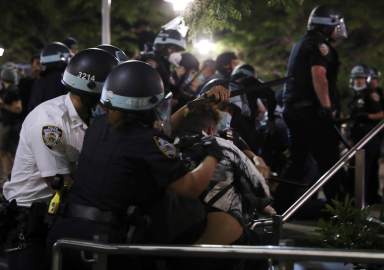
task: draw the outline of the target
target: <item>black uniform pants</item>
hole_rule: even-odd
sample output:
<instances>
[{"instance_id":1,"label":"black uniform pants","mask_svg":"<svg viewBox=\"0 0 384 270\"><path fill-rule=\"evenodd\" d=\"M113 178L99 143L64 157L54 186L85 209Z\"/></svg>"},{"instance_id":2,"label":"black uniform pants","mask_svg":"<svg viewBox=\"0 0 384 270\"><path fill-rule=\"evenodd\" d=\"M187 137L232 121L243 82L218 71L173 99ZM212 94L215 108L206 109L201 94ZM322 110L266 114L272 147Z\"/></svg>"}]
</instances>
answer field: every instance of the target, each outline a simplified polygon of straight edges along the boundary
<instances>
[{"instance_id":1,"label":"black uniform pants","mask_svg":"<svg viewBox=\"0 0 384 270\"><path fill-rule=\"evenodd\" d=\"M319 118L314 113L302 111L304 112L285 113L284 118L288 127L289 136L290 160L283 176L288 179L302 183L304 182L304 178L308 161L311 157L315 160L320 174L322 175L334 165L340 159L339 148L339 138L334 127L332 122ZM280 185L275 195L276 207L281 211L285 210L306 190L290 185ZM324 187L324 191L328 200L333 199L339 192L340 183L342 183L342 173L337 173ZM308 183L304 183L309 185L318 179L314 179Z\"/></svg>"},{"instance_id":2,"label":"black uniform pants","mask_svg":"<svg viewBox=\"0 0 384 270\"><path fill-rule=\"evenodd\" d=\"M77 218L63 217L59 216L48 233L47 242L47 257L52 258L51 250L53 245L58 239L67 238L71 238L88 241L94 241L104 243L125 243L125 230L120 227ZM91 269L94 267L94 263L86 261L93 259L95 255L91 252L82 251L71 249L63 249L62 270ZM122 267L126 267L126 269L139 269L131 264L135 261L127 259L125 256L111 255L105 260L101 258L97 261L95 263L107 264L107 269L122 269Z\"/></svg>"},{"instance_id":3,"label":"black uniform pants","mask_svg":"<svg viewBox=\"0 0 384 270\"><path fill-rule=\"evenodd\" d=\"M41 270L48 269L45 258L45 241L48 227L45 221L46 207L46 203L35 203L30 207L17 207L17 212L15 217L16 223L13 229L8 234L6 246L6 250L8 265L9 270Z\"/></svg>"}]
</instances>

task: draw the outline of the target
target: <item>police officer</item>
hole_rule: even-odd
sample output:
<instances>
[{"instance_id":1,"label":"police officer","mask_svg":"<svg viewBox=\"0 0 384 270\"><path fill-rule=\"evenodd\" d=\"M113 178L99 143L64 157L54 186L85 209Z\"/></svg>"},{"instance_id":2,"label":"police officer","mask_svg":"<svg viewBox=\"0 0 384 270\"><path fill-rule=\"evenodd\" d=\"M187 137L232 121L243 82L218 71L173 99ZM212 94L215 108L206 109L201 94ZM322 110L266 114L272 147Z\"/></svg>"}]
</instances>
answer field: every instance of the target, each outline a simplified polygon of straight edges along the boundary
<instances>
[{"instance_id":1,"label":"police officer","mask_svg":"<svg viewBox=\"0 0 384 270\"><path fill-rule=\"evenodd\" d=\"M197 58L192 54L187 52L183 52L180 56L175 59L170 59L172 63L175 67L174 70L171 74L171 81L174 86L173 99L174 99L173 110L175 111L183 106L188 102L194 99L197 95L196 91L198 87L194 84L195 82L195 78L199 70L199 62Z\"/></svg>"},{"instance_id":2,"label":"police officer","mask_svg":"<svg viewBox=\"0 0 384 270\"><path fill-rule=\"evenodd\" d=\"M154 41L154 54L157 64L157 70L161 76L162 80L163 80L165 89L168 90L172 88L172 84L170 80L171 76L170 63L169 58L170 60L171 55L176 54L180 55L182 51L185 51L187 46L185 37L182 36L180 32L174 29L162 29L156 37Z\"/></svg>"},{"instance_id":3,"label":"police officer","mask_svg":"<svg viewBox=\"0 0 384 270\"><path fill-rule=\"evenodd\" d=\"M288 74L295 79L287 83L283 94L284 104L284 110L283 114L289 130L289 134L291 158L291 163L286 172L286 178L303 182L305 163L310 154L315 159L321 173L327 171L339 159L338 138L332 122L333 110L335 105L336 85L339 63L337 51L332 47L332 43L339 39L347 37L344 21L340 14L327 6L318 6L313 9L308 20L307 32L293 48L288 61ZM284 211L290 205L298 195L281 187L282 194L276 195L277 199L281 199L279 208ZM328 199L334 198L337 189L336 178L324 187Z\"/></svg>"},{"instance_id":4,"label":"police officer","mask_svg":"<svg viewBox=\"0 0 384 270\"><path fill-rule=\"evenodd\" d=\"M119 243L126 241L126 235L124 219L129 206L136 206L150 217L150 223L141 242L182 243L191 243L197 240L204 225L204 210L196 198L205 190L218 162L222 157L221 149L212 141L208 141L204 147L207 156L196 170L189 172L178 158L177 150L160 131L154 127L155 122L160 126L167 121L170 103L170 95L165 96L162 80L156 70L144 62L132 60L122 63L111 72L103 88L101 101L108 110L107 116L94 121L87 132L80 157L74 184L69 193L68 200L62 217L58 219L49 235L49 243L53 244L55 240L64 237L70 237ZM88 266L80 261L80 252L64 255L64 262L73 269L83 269ZM165 203L170 197L179 202L184 201L179 206L188 205L187 208L174 207L169 209L170 204ZM113 267L114 260L109 260L109 267ZM174 194L181 195L176 198Z\"/></svg>"},{"instance_id":5,"label":"police officer","mask_svg":"<svg viewBox=\"0 0 384 270\"><path fill-rule=\"evenodd\" d=\"M10 181L4 183L3 194L8 201L16 201L18 207L17 226L9 234L9 269L42 269L46 231L46 225L43 218L47 212L47 204L52 195L53 181L56 175L61 175L67 183L71 181L73 170L83 143L83 138L91 116L91 110L96 104L99 98L102 86L108 74L113 67L118 64L118 60L106 51L99 49L87 49L80 52L73 57L64 72L62 82L69 93L47 101L38 106L28 115L23 123L11 177Z\"/></svg>"},{"instance_id":6,"label":"police officer","mask_svg":"<svg viewBox=\"0 0 384 270\"><path fill-rule=\"evenodd\" d=\"M380 82L381 72L376 68L370 68L370 88L378 94L380 95L382 103L382 107L384 110L384 92L382 88L381 86L380 88Z\"/></svg>"},{"instance_id":7,"label":"police officer","mask_svg":"<svg viewBox=\"0 0 384 270\"><path fill-rule=\"evenodd\" d=\"M40 62L42 66L42 71L40 75L40 78L35 81L32 88L27 110L27 114L31 111L37 106L43 102L50 99L66 94L68 92L65 88L61 83L62 76L71 56L70 50L67 46L62 43L58 42L52 42L43 48L40 55Z\"/></svg>"},{"instance_id":8,"label":"police officer","mask_svg":"<svg viewBox=\"0 0 384 270\"><path fill-rule=\"evenodd\" d=\"M371 88L369 84L371 74L369 68L364 65L357 65L352 68L350 75L350 87L354 93L354 97L350 105L350 110L352 122L351 127L351 136L354 143L356 143L361 139L376 125L384 118L384 113L381 105L383 101L377 91ZM378 165L378 161L380 157L380 146L382 137L379 135L373 138L365 147L365 164L366 202L369 204L378 203L382 201L378 194L379 178L378 174L379 170Z\"/></svg>"}]
</instances>

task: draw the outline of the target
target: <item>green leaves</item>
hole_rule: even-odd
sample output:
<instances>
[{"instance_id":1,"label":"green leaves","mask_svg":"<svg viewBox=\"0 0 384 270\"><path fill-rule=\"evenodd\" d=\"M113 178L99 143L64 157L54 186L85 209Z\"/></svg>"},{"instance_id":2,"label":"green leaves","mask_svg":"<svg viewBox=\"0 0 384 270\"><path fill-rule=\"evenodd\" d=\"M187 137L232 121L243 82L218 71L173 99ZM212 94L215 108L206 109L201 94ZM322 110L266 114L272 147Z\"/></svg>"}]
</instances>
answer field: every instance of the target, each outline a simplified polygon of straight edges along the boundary
<instances>
[{"instance_id":1,"label":"green leaves","mask_svg":"<svg viewBox=\"0 0 384 270\"><path fill-rule=\"evenodd\" d=\"M378 237L381 229L376 223L369 221L368 216L368 209L361 210L354 207L354 200L347 197L342 201L333 200L331 204L326 205L326 212L332 217L328 220L321 219L318 224L319 227L318 231L320 234L320 240L325 247L334 248L361 249L379 249L384 248L384 245L382 239Z\"/></svg>"}]
</instances>

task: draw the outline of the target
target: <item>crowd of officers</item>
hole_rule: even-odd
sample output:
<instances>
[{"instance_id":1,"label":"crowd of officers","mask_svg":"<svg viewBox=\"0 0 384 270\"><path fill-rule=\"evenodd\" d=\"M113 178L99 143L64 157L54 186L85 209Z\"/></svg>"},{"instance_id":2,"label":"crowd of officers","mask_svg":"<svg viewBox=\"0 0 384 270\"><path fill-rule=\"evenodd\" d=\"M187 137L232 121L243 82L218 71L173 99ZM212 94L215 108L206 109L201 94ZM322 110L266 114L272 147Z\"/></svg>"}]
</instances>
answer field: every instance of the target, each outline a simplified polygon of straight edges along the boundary
<instances>
[{"instance_id":1,"label":"crowd of officers","mask_svg":"<svg viewBox=\"0 0 384 270\"><path fill-rule=\"evenodd\" d=\"M0 129L1 173L3 200L0 210L0 240L8 259L9 269L49 269L51 246L62 237L113 243L168 244L264 244L260 235L249 228L257 217L282 214L317 177L329 169L340 158L340 135L338 131L339 101L336 86L339 61L334 45L348 35L341 15L325 5L313 9L308 21L308 31L292 50L287 73L291 78L279 94L266 87L251 65L241 63L234 52L221 53L215 60L208 59L201 65L193 54L186 52L186 40L177 30L163 29L154 40L152 48L131 59L120 49L111 45L102 45L78 51L76 39L71 38L46 45L40 55L32 57L30 75L20 78L14 65L3 66L1 73L0 108ZM376 69L357 64L351 71L350 84L355 96L350 103L350 138L355 144L384 117L383 91L378 86L380 74ZM158 260L119 256L108 256L108 269L132 268L137 269L224 269L263 267L263 262L250 262L202 260L168 260L160 265ZM366 198L370 204L380 202L378 172L381 138L377 137L366 146ZM326 201L350 193L351 180L342 171L324 188L325 200L312 199L307 214L314 216ZM66 250L63 259L63 269L91 269L94 253Z\"/></svg>"}]
</instances>

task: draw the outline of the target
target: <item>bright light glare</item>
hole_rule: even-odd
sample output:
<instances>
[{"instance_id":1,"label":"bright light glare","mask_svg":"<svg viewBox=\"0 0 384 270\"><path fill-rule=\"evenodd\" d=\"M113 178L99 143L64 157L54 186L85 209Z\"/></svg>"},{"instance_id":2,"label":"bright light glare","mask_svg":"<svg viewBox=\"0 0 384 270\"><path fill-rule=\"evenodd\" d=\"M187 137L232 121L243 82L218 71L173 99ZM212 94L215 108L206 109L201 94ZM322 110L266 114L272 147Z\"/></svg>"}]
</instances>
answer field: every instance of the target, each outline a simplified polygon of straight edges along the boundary
<instances>
[{"instance_id":1,"label":"bright light glare","mask_svg":"<svg viewBox=\"0 0 384 270\"><path fill-rule=\"evenodd\" d=\"M206 55L210 53L214 48L214 43L211 41L207 39L202 39L195 43L194 46L198 51L201 54Z\"/></svg>"},{"instance_id":2,"label":"bright light glare","mask_svg":"<svg viewBox=\"0 0 384 270\"><path fill-rule=\"evenodd\" d=\"M172 4L173 8L176 12L180 12L184 10L185 10L185 9L189 3L190 3L194 0L166 0L164 1L168 2Z\"/></svg>"},{"instance_id":3,"label":"bright light glare","mask_svg":"<svg viewBox=\"0 0 384 270\"><path fill-rule=\"evenodd\" d=\"M0 47L0 56L3 56L5 49Z\"/></svg>"}]
</instances>

